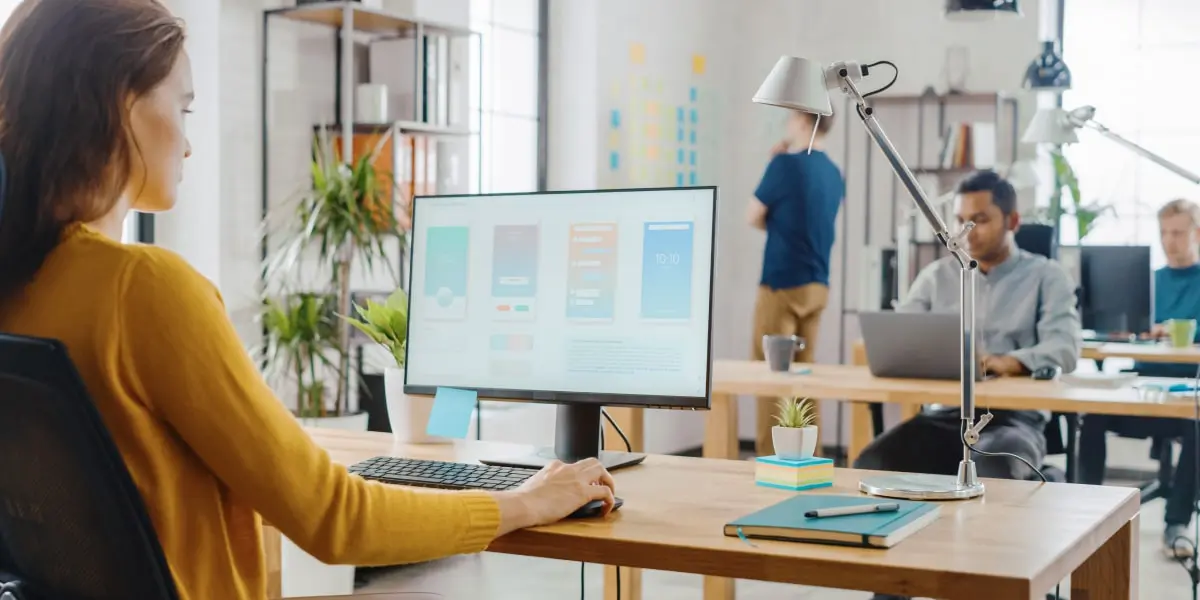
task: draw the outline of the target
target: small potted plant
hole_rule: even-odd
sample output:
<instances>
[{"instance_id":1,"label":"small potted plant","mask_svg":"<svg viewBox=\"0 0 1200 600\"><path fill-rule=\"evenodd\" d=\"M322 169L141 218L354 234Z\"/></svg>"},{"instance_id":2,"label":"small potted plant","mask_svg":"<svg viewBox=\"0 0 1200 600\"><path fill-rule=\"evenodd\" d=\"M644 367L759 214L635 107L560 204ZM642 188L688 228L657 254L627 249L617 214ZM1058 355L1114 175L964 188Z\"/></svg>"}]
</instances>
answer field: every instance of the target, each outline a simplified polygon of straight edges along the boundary
<instances>
[{"instance_id":1,"label":"small potted plant","mask_svg":"<svg viewBox=\"0 0 1200 600\"><path fill-rule=\"evenodd\" d=\"M426 427L433 405L433 398L409 396L404 393L406 346L408 322L408 295L401 289L396 289L382 304L368 299L364 306L354 305L357 318L343 317L349 323L373 341L387 350L394 360L396 366L387 368L384 373L386 401L389 420L395 441L401 443L428 443L442 440L426 435Z\"/></svg>"},{"instance_id":2,"label":"small potted plant","mask_svg":"<svg viewBox=\"0 0 1200 600\"><path fill-rule=\"evenodd\" d=\"M798 399L793 397L780 400L776 420L778 424L772 428L772 438L776 456L784 460L805 460L813 457L818 439L818 427L816 423L816 412L812 400L808 398Z\"/></svg>"}]
</instances>

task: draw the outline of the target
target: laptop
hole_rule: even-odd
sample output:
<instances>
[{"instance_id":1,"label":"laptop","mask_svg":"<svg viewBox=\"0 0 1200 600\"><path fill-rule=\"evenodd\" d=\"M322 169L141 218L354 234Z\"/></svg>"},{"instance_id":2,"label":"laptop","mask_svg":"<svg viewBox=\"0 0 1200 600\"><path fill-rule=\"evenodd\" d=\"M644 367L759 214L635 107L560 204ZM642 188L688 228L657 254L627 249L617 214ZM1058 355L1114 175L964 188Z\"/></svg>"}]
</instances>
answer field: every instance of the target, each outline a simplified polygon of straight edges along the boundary
<instances>
[{"instance_id":1,"label":"laptop","mask_svg":"<svg viewBox=\"0 0 1200 600\"><path fill-rule=\"evenodd\" d=\"M958 314L934 313L905 313L885 311L881 312L864 312L859 314L860 328L864 343L869 370L876 377L952 380L960 379L961 360L959 354L961 342L960 318ZM985 377L981 368L976 368L976 380L981 381L992 376ZM978 341L979 331L976 327L977 351L980 347Z\"/></svg>"}]
</instances>

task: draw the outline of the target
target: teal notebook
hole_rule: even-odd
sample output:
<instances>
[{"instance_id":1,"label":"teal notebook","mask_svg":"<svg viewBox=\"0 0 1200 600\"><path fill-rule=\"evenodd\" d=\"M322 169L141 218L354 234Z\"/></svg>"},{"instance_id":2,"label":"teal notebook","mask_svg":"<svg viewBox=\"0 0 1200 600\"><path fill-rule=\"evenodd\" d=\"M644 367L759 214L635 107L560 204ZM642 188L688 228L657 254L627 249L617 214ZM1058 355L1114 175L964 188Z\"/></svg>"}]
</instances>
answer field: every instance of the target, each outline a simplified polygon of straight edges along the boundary
<instances>
[{"instance_id":1,"label":"teal notebook","mask_svg":"<svg viewBox=\"0 0 1200 600\"><path fill-rule=\"evenodd\" d=\"M802 494L736 520L725 525L724 533L728 536L849 545L867 547L890 548L938 518L940 507L935 503L885 499L859 496L817 494ZM806 518L805 513L812 510L867 504L886 503L899 503L900 511L817 518Z\"/></svg>"}]
</instances>

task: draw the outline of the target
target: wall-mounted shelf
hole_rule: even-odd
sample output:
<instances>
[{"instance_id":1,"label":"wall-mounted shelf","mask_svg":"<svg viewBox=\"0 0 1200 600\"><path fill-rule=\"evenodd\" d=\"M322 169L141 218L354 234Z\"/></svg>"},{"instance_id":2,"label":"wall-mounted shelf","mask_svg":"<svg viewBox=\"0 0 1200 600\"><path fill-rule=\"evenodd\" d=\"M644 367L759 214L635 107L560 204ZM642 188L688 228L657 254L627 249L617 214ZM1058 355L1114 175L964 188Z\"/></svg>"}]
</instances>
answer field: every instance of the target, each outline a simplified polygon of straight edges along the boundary
<instances>
[{"instance_id":1,"label":"wall-mounted shelf","mask_svg":"<svg viewBox=\"0 0 1200 600\"><path fill-rule=\"evenodd\" d=\"M269 16L275 16L297 21L339 28L343 26L347 10L351 15L351 29L357 32L373 35L386 35L404 37L413 37L419 29L423 29L425 33L452 36L465 36L473 33L469 29L424 21L415 21L383 10L364 7L360 3L336 0L266 11Z\"/></svg>"}]
</instances>

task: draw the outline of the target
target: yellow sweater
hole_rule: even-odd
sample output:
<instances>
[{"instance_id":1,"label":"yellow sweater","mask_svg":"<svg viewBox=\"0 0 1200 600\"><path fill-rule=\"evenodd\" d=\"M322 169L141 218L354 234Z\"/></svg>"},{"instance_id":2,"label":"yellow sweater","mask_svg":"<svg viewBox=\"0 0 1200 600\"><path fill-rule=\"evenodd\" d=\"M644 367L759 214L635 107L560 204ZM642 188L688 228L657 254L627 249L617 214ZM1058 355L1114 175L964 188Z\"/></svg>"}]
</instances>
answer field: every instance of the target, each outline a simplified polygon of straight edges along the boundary
<instances>
[{"instance_id":1,"label":"yellow sweater","mask_svg":"<svg viewBox=\"0 0 1200 600\"><path fill-rule=\"evenodd\" d=\"M499 530L499 508L488 494L421 492L365 481L349 474L314 443L266 385L234 331L216 288L175 254L156 247L120 245L86 226L71 226L30 285L0 306L0 331L63 340L140 490L184 600L259 599L266 597L266 573L261 540L261 515L307 552L327 563L378 565L406 563L483 550Z\"/></svg>"}]
</instances>

